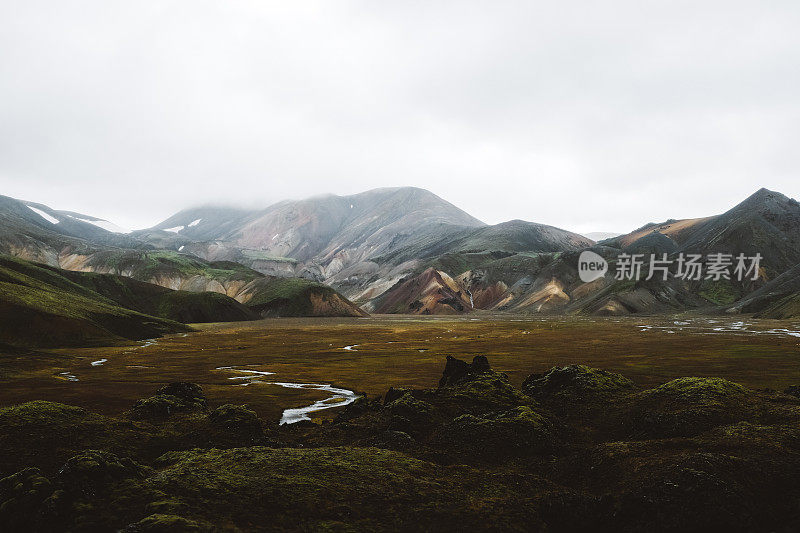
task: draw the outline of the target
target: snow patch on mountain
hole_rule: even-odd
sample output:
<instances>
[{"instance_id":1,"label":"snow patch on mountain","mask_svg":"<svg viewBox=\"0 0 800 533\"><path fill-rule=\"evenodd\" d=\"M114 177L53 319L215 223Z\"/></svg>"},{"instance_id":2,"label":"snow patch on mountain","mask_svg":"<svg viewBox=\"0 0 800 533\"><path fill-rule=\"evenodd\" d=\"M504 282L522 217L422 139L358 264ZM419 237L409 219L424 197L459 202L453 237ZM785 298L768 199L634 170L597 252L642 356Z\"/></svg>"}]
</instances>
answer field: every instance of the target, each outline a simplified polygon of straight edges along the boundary
<instances>
[{"instance_id":1,"label":"snow patch on mountain","mask_svg":"<svg viewBox=\"0 0 800 533\"><path fill-rule=\"evenodd\" d=\"M76 217L72 217L80 221L88 223L110 232L115 233L125 234L130 233L131 230L125 229L109 221L100 219L94 219L94 220Z\"/></svg>"},{"instance_id":2,"label":"snow patch on mountain","mask_svg":"<svg viewBox=\"0 0 800 533\"><path fill-rule=\"evenodd\" d=\"M53 224L58 224L60 221L54 217L50 215L39 209L33 207L29 205L27 205L28 208L49 222Z\"/></svg>"}]
</instances>

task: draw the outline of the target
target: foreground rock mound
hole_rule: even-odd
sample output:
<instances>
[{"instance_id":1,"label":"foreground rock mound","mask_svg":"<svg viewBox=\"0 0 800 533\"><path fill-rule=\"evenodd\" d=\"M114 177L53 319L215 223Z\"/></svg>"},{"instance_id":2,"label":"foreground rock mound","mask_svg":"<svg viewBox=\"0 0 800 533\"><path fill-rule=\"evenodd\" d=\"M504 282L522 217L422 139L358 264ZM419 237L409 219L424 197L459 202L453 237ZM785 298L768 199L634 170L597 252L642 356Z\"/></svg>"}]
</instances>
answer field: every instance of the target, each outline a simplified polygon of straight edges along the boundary
<instances>
[{"instance_id":1,"label":"foreground rock mound","mask_svg":"<svg viewBox=\"0 0 800 533\"><path fill-rule=\"evenodd\" d=\"M430 389L390 389L383 398L361 397L328 423L282 426L266 423L246 406L211 405L198 385L187 383L169 383L120 419L99 416L78 407L36 401L0 410L0 531L293 531L349 530L685 532L728 531L800 531L800 398L791 394L753 390L720 378L679 378L645 391L620 374L575 364L527 377L521 390L480 355L469 362L448 357L440 382Z\"/></svg>"},{"instance_id":2,"label":"foreground rock mound","mask_svg":"<svg viewBox=\"0 0 800 533\"><path fill-rule=\"evenodd\" d=\"M132 412L136 418L164 418L174 414L183 412L202 411L207 410L207 401L200 386L186 382L174 382L158 390L154 396L138 401L134 406Z\"/></svg>"},{"instance_id":3,"label":"foreground rock mound","mask_svg":"<svg viewBox=\"0 0 800 533\"><path fill-rule=\"evenodd\" d=\"M587 401L598 400L621 392L630 391L633 387L633 382L619 374L582 365L570 365L563 367L555 367L543 374L530 375L522 384L522 389L529 395L542 401L550 400Z\"/></svg>"},{"instance_id":4,"label":"foreground rock mound","mask_svg":"<svg viewBox=\"0 0 800 533\"><path fill-rule=\"evenodd\" d=\"M635 396L630 409L626 415L630 421L632 434L642 438L658 438L696 435L712 428L746 419L756 403L753 392L738 384L719 378L700 378L693 377L675 379L654 389L643 391Z\"/></svg>"}]
</instances>

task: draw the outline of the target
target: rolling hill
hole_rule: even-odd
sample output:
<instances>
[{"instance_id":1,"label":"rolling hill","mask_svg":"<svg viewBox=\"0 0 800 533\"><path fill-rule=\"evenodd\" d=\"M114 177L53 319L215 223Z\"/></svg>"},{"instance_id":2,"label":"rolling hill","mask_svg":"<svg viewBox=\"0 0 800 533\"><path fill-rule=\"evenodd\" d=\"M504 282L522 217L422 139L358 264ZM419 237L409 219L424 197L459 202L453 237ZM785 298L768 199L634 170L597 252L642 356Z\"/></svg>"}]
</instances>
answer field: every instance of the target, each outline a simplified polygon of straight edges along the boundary
<instances>
[{"instance_id":1,"label":"rolling hill","mask_svg":"<svg viewBox=\"0 0 800 533\"><path fill-rule=\"evenodd\" d=\"M675 311L694 309L709 311L795 313L793 285L780 276L800 263L800 207L795 200L763 188L723 214L648 224L627 234L611 237L596 244L586 237L550 226L519 220L487 225L430 192L414 187L377 189L349 196L322 196L296 201L286 201L261 209L202 207L183 210L153 227L123 235L98 227L90 217L4 197L0 198L0 251L71 270L120 275L171 289L192 292L209 291L229 296L261 316L359 316L364 311L402 313L465 313L477 309L518 312L619 314ZM612 276L618 254L708 254L716 252L763 256L759 281L617 281ZM577 276L577 255L586 248L596 251L612 264L608 276L586 285ZM765 298L761 288L777 279L784 280ZM778 311L775 293L788 300Z\"/></svg>"},{"instance_id":2,"label":"rolling hill","mask_svg":"<svg viewBox=\"0 0 800 533\"><path fill-rule=\"evenodd\" d=\"M164 334L191 331L188 327L175 321L149 315L123 307L113 300L63 276L55 269L0 255L0 316L4 317L0 323L0 344L33 347L63 346L111 343L126 339L135 340L158 337Z\"/></svg>"},{"instance_id":3,"label":"rolling hill","mask_svg":"<svg viewBox=\"0 0 800 533\"><path fill-rule=\"evenodd\" d=\"M597 245L572 239L571 235L556 234L554 249L534 239L518 238L527 223L515 222L473 230L473 235L460 237L438 247L445 252L415 265L413 276L404 276L376 298L368 290L356 285L367 297L366 309L395 312L414 312L407 306L416 302L430 302L431 294L426 268L431 268L458 284L457 290L437 286L439 302L450 302L458 293L471 295L475 309L539 313L623 314L673 312L700 310L707 312L748 312L767 317L784 317L798 316L800 298L797 269L800 258L800 208L796 201L776 192L761 189L730 210L720 215L646 225L628 234L608 239ZM615 280L613 275L617 258L621 253L664 254L675 259L679 253L711 254L718 252L750 256L762 253L761 278L757 281L717 280ZM581 248L591 249L610 261L610 274L591 283L582 283L577 274L578 253ZM427 304L425 309L438 309L442 306ZM403 302L398 306L387 306L387 302ZM462 312L469 312L473 307L464 305Z\"/></svg>"}]
</instances>

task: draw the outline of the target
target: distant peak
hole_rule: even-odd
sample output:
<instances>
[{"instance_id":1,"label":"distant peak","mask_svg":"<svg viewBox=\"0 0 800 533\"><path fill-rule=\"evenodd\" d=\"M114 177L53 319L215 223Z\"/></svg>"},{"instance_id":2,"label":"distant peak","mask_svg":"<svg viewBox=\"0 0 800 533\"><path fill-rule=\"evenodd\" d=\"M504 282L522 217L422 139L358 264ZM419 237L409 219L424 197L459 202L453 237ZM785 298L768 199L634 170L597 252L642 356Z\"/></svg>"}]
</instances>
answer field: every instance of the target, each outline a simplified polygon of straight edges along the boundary
<instances>
[{"instance_id":1,"label":"distant peak","mask_svg":"<svg viewBox=\"0 0 800 533\"><path fill-rule=\"evenodd\" d=\"M767 199L775 197L781 199L788 198L780 192L770 190L763 187L759 189L748 198L748 200L755 199Z\"/></svg>"},{"instance_id":2,"label":"distant peak","mask_svg":"<svg viewBox=\"0 0 800 533\"><path fill-rule=\"evenodd\" d=\"M749 207L771 202L782 202L789 201L788 197L779 192L770 190L765 188L761 188L751 195L742 202L736 207L742 207L744 206Z\"/></svg>"}]
</instances>

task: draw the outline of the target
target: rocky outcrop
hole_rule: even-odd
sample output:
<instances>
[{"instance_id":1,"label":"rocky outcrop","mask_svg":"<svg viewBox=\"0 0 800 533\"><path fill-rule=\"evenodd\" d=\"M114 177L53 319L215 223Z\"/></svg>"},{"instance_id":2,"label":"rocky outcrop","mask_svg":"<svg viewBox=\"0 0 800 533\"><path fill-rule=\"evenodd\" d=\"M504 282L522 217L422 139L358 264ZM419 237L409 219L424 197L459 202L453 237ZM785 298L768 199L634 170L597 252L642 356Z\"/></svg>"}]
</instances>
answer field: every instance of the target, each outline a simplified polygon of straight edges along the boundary
<instances>
[{"instance_id":1,"label":"rocky outcrop","mask_svg":"<svg viewBox=\"0 0 800 533\"><path fill-rule=\"evenodd\" d=\"M208 404L201 387L197 384L185 382L173 382L159 389L154 396L137 401L132 410L131 415L136 418L144 419L159 418L165 418L177 414L188 412L201 412L206 410Z\"/></svg>"},{"instance_id":2,"label":"rocky outcrop","mask_svg":"<svg viewBox=\"0 0 800 533\"><path fill-rule=\"evenodd\" d=\"M263 421L246 406L223 405L210 410L198 385L177 382L158 389L156 396L182 408L143 419L130 413L116 419L61 404L34 402L0 409L0 525L3 531L120 530L125 531L214 531L219 523L232 530L390 529L550 531L794 531L800 523L796 502L800 499L800 398L790 393L753 390L720 378L685 377L643 390L622 375L582 365L561 366L527 378L521 391L479 355L470 362L448 358L439 386L427 389L391 388L382 399L361 397L329 423L282 426Z\"/></svg>"}]
</instances>

